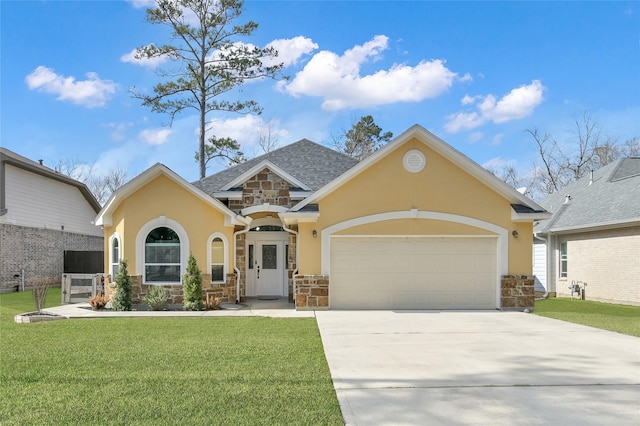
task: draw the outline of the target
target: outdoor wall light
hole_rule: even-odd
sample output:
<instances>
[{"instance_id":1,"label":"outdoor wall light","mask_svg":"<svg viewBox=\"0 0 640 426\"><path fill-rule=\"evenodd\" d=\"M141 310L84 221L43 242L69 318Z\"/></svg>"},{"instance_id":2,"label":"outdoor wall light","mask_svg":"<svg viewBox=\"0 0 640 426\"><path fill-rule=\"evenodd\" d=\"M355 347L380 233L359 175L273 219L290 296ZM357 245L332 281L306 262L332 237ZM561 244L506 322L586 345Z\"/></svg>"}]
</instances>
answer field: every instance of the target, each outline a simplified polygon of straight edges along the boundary
<instances>
[{"instance_id":1,"label":"outdoor wall light","mask_svg":"<svg viewBox=\"0 0 640 426\"><path fill-rule=\"evenodd\" d=\"M312 232L312 234L313 238L317 238L317 230L314 229Z\"/></svg>"},{"instance_id":2,"label":"outdoor wall light","mask_svg":"<svg viewBox=\"0 0 640 426\"><path fill-rule=\"evenodd\" d=\"M519 234L517 230L513 230L512 233L512 235L514 238L518 238Z\"/></svg>"}]
</instances>

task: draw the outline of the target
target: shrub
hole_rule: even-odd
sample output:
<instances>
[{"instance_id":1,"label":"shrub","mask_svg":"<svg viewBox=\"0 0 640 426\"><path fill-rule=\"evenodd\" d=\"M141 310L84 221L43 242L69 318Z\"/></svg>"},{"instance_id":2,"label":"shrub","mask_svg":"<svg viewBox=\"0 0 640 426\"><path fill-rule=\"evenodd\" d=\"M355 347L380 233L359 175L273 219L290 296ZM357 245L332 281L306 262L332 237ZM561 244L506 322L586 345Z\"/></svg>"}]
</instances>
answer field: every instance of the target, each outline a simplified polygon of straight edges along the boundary
<instances>
[{"instance_id":1,"label":"shrub","mask_svg":"<svg viewBox=\"0 0 640 426\"><path fill-rule=\"evenodd\" d=\"M34 302L36 306L36 311L41 312L44 307L47 292L50 287L54 284L55 280L48 278L39 278L34 280L33 286L33 290Z\"/></svg>"},{"instance_id":2,"label":"shrub","mask_svg":"<svg viewBox=\"0 0 640 426\"><path fill-rule=\"evenodd\" d=\"M184 278L183 288L184 294L184 299L183 303L184 309L194 311L199 310L203 310L204 306L202 299L202 279L201 272L193 255L190 255L188 262L187 269Z\"/></svg>"},{"instance_id":3,"label":"shrub","mask_svg":"<svg viewBox=\"0 0 640 426\"><path fill-rule=\"evenodd\" d=\"M89 299L89 304L95 309L103 309L106 305L108 301L108 297L99 292L97 295L93 296Z\"/></svg>"},{"instance_id":4,"label":"shrub","mask_svg":"<svg viewBox=\"0 0 640 426\"><path fill-rule=\"evenodd\" d=\"M144 300L151 309L155 311L163 310L167 306L167 302L169 294L165 287L157 285L156 286L152 286L150 291L144 298Z\"/></svg>"},{"instance_id":5,"label":"shrub","mask_svg":"<svg viewBox=\"0 0 640 426\"><path fill-rule=\"evenodd\" d=\"M128 263L126 259L120 261L119 271L115 278L115 291L112 298L113 309L119 311L130 311L132 306L131 293L132 293L131 284L131 279L129 276L127 268Z\"/></svg>"}]
</instances>

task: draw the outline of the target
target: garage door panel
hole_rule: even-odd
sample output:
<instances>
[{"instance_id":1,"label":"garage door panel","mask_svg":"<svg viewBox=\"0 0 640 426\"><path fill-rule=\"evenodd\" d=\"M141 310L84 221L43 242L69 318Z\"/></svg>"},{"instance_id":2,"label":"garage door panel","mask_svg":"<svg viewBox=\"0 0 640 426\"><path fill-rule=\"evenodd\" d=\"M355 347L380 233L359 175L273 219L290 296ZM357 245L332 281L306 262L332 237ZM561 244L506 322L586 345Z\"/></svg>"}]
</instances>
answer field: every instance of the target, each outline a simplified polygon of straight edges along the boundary
<instances>
[{"instance_id":1,"label":"garage door panel","mask_svg":"<svg viewBox=\"0 0 640 426\"><path fill-rule=\"evenodd\" d=\"M405 309L494 309L496 305L496 239L472 238L338 238L332 241L331 253L330 302L332 308Z\"/></svg>"}]
</instances>

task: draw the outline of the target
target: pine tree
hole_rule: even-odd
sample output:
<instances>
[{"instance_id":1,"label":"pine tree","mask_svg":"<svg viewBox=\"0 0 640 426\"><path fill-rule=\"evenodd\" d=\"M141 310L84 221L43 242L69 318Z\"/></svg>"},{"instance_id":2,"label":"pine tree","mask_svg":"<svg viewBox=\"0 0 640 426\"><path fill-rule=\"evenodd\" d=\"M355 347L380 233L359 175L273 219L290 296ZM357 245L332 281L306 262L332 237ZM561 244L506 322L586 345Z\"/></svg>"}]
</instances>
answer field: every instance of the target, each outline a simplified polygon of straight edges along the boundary
<instances>
[{"instance_id":1,"label":"pine tree","mask_svg":"<svg viewBox=\"0 0 640 426\"><path fill-rule=\"evenodd\" d=\"M184 299L183 303L184 309L194 311L199 310L203 310L204 306L202 298L202 278L200 269L198 268L196 260L193 255L190 255L188 262L186 273L185 272L183 283Z\"/></svg>"},{"instance_id":2,"label":"pine tree","mask_svg":"<svg viewBox=\"0 0 640 426\"><path fill-rule=\"evenodd\" d=\"M124 259L120 261L119 270L115 278L115 292L112 298L112 305L114 310L119 311L130 311L132 306L131 295L132 291L131 286L131 279L129 276L127 268L128 262Z\"/></svg>"}]
</instances>

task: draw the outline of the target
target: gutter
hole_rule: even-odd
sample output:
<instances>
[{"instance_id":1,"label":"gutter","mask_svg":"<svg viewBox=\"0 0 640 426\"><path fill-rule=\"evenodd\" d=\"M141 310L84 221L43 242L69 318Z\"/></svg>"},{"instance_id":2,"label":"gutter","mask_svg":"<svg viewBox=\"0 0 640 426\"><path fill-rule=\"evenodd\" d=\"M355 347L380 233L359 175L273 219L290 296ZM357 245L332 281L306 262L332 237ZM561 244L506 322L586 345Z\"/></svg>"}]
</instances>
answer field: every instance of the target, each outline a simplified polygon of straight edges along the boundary
<instances>
[{"instance_id":1,"label":"gutter","mask_svg":"<svg viewBox=\"0 0 640 426\"><path fill-rule=\"evenodd\" d=\"M299 261L299 245L298 232L292 229L288 228L284 220L282 222L284 230L296 236L296 268L292 271L293 289L293 293L294 307L295 305L295 298L297 293L296 290L296 284L295 277L298 273Z\"/></svg>"},{"instance_id":2,"label":"gutter","mask_svg":"<svg viewBox=\"0 0 640 426\"><path fill-rule=\"evenodd\" d=\"M549 264L548 260L549 258L549 254L550 250L549 243L547 236L543 236L543 234L538 233L534 233L534 238L536 238L544 241L545 243L546 256L545 257L545 276L546 284L545 292L542 297L543 299L547 299L549 294L550 279Z\"/></svg>"},{"instance_id":3,"label":"gutter","mask_svg":"<svg viewBox=\"0 0 640 426\"><path fill-rule=\"evenodd\" d=\"M243 234L249 232L250 228L251 222L250 222L245 225L245 229L233 233L233 246L234 266L234 270L237 276L236 285L236 304L240 304L240 278L241 276L239 268L237 267L236 244L238 235Z\"/></svg>"}]
</instances>

